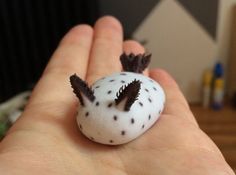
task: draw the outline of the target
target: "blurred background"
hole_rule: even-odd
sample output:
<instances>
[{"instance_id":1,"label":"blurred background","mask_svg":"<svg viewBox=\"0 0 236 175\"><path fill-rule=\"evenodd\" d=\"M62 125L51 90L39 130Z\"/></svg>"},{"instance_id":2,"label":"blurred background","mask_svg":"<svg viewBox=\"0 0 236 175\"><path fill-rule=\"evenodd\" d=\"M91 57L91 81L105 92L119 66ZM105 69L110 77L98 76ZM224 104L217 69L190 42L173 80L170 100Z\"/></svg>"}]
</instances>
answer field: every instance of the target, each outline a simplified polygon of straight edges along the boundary
<instances>
[{"instance_id":1,"label":"blurred background","mask_svg":"<svg viewBox=\"0 0 236 175\"><path fill-rule=\"evenodd\" d=\"M101 16L109 14L117 17L123 25L126 39L132 38L141 42L152 55L152 67L161 67L170 72L176 80L188 101L202 129L212 138L222 151L228 163L236 170L236 54L236 0L147 0L143 1L129 0L124 1L108 0L0 0L0 119L0 137L3 138L7 130L17 119L23 110L32 89L39 78L45 66L60 40L67 31L76 24L85 23L92 25Z\"/></svg>"}]
</instances>

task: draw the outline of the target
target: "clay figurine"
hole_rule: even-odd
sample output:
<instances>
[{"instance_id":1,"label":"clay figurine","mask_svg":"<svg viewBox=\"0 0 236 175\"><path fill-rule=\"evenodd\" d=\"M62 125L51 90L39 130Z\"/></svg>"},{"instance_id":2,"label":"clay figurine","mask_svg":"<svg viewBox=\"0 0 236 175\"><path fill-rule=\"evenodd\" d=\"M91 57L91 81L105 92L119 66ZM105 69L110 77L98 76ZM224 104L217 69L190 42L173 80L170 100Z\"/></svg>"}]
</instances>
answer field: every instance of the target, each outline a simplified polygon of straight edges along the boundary
<instances>
[{"instance_id":1,"label":"clay figurine","mask_svg":"<svg viewBox=\"0 0 236 175\"><path fill-rule=\"evenodd\" d=\"M137 138L154 125L157 120L163 111L165 100L165 95L163 90L157 82L146 76L142 75L143 70L147 67L150 62L151 54L139 54L137 55L124 53L119 57L123 68L122 72L115 73L109 76L104 77L96 81L91 87L84 81L75 74L70 77L70 82L73 89L80 102L80 105L78 110L77 121L80 131L88 138L92 141L108 145L117 145L129 142Z\"/></svg>"}]
</instances>

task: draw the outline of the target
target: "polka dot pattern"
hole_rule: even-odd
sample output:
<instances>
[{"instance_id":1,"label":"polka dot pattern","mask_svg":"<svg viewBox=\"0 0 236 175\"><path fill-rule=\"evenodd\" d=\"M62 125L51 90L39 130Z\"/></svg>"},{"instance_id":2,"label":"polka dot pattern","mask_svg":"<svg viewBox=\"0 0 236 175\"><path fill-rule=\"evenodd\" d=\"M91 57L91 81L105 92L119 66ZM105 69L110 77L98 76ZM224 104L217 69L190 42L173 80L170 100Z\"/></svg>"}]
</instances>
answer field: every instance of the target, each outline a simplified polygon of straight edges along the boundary
<instances>
[{"instance_id":1,"label":"polka dot pattern","mask_svg":"<svg viewBox=\"0 0 236 175\"><path fill-rule=\"evenodd\" d=\"M135 122L134 118L131 119L131 124L134 124Z\"/></svg>"},{"instance_id":2,"label":"polka dot pattern","mask_svg":"<svg viewBox=\"0 0 236 175\"><path fill-rule=\"evenodd\" d=\"M122 72L104 78L99 80L93 84L92 88L94 92L96 99L91 105L86 105L80 108L81 110L77 116L77 120L80 131L85 135L91 140L97 142L110 145L115 145L129 142L143 133L153 125L160 116L164 106L164 92L156 82L139 74L137 75L133 73L127 72ZM124 111L121 105L124 105L125 101L117 105L114 100L117 93L121 87L126 85L134 80L136 79L142 82L139 94L136 101L134 102L129 111Z\"/></svg>"}]
</instances>

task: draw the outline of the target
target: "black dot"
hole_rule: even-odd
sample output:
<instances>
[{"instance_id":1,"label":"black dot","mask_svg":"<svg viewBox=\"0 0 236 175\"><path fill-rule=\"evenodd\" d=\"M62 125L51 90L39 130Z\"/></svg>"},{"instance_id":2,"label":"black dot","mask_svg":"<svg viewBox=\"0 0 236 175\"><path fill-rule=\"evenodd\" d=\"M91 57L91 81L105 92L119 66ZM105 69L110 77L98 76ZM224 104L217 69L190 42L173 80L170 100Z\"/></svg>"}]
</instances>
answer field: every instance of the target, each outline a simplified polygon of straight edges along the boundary
<instances>
[{"instance_id":1,"label":"black dot","mask_svg":"<svg viewBox=\"0 0 236 175\"><path fill-rule=\"evenodd\" d=\"M97 86L95 87L96 89L100 87L101 86Z\"/></svg>"},{"instance_id":2,"label":"black dot","mask_svg":"<svg viewBox=\"0 0 236 175\"><path fill-rule=\"evenodd\" d=\"M120 73L120 75L128 75L125 73Z\"/></svg>"},{"instance_id":3,"label":"black dot","mask_svg":"<svg viewBox=\"0 0 236 175\"><path fill-rule=\"evenodd\" d=\"M138 103L140 104L138 105L143 106L143 103L141 102Z\"/></svg>"},{"instance_id":4,"label":"black dot","mask_svg":"<svg viewBox=\"0 0 236 175\"><path fill-rule=\"evenodd\" d=\"M151 119L151 115L149 115L148 117L149 121Z\"/></svg>"},{"instance_id":5,"label":"black dot","mask_svg":"<svg viewBox=\"0 0 236 175\"><path fill-rule=\"evenodd\" d=\"M107 107L110 108L112 105L112 103L109 103Z\"/></svg>"},{"instance_id":6,"label":"black dot","mask_svg":"<svg viewBox=\"0 0 236 175\"><path fill-rule=\"evenodd\" d=\"M114 114L113 118L116 122L117 121L118 117L115 115Z\"/></svg>"},{"instance_id":7,"label":"black dot","mask_svg":"<svg viewBox=\"0 0 236 175\"><path fill-rule=\"evenodd\" d=\"M99 102L96 102L96 106L99 106Z\"/></svg>"},{"instance_id":8,"label":"black dot","mask_svg":"<svg viewBox=\"0 0 236 175\"><path fill-rule=\"evenodd\" d=\"M124 131L125 130L121 131L121 135L125 135L127 133Z\"/></svg>"},{"instance_id":9,"label":"black dot","mask_svg":"<svg viewBox=\"0 0 236 175\"><path fill-rule=\"evenodd\" d=\"M152 88L156 91L158 90L154 87Z\"/></svg>"},{"instance_id":10,"label":"black dot","mask_svg":"<svg viewBox=\"0 0 236 175\"><path fill-rule=\"evenodd\" d=\"M131 122L133 125L135 121L132 117Z\"/></svg>"},{"instance_id":11,"label":"black dot","mask_svg":"<svg viewBox=\"0 0 236 175\"><path fill-rule=\"evenodd\" d=\"M112 91L110 89L107 93L107 94L111 94Z\"/></svg>"},{"instance_id":12,"label":"black dot","mask_svg":"<svg viewBox=\"0 0 236 175\"><path fill-rule=\"evenodd\" d=\"M92 137L89 138L92 140L94 140L94 138Z\"/></svg>"},{"instance_id":13,"label":"black dot","mask_svg":"<svg viewBox=\"0 0 236 175\"><path fill-rule=\"evenodd\" d=\"M152 102L151 98L148 98L148 100L151 104Z\"/></svg>"},{"instance_id":14,"label":"black dot","mask_svg":"<svg viewBox=\"0 0 236 175\"><path fill-rule=\"evenodd\" d=\"M81 124L79 124L79 127L82 131L83 128Z\"/></svg>"},{"instance_id":15,"label":"black dot","mask_svg":"<svg viewBox=\"0 0 236 175\"><path fill-rule=\"evenodd\" d=\"M116 80L113 79L111 80L108 81L110 82L114 82Z\"/></svg>"},{"instance_id":16,"label":"black dot","mask_svg":"<svg viewBox=\"0 0 236 175\"><path fill-rule=\"evenodd\" d=\"M113 143L113 140L108 141L111 143Z\"/></svg>"},{"instance_id":17,"label":"black dot","mask_svg":"<svg viewBox=\"0 0 236 175\"><path fill-rule=\"evenodd\" d=\"M146 126L143 124L142 127L142 129Z\"/></svg>"},{"instance_id":18,"label":"black dot","mask_svg":"<svg viewBox=\"0 0 236 175\"><path fill-rule=\"evenodd\" d=\"M145 91L148 92L149 92L149 90L145 88Z\"/></svg>"},{"instance_id":19,"label":"black dot","mask_svg":"<svg viewBox=\"0 0 236 175\"><path fill-rule=\"evenodd\" d=\"M148 80L153 83L154 81L150 79Z\"/></svg>"},{"instance_id":20,"label":"black dot","mask_svg":"<svg viewBox=\"0 0 236 175\"><path fill-rule=\"evenodd\" d=\"M85 115L87 118L89 116L89 112L86 112Z\"/></svg>"},{"instance_id":21,"label":"black dot","mask_svg":"<svg viewBox=\"0 0 236 175\"><path fill-rule=\"evenodd\" d=\"M121 80L121 83L125 83L125 81L123 80Z\"/></svg>"}]
</instances>

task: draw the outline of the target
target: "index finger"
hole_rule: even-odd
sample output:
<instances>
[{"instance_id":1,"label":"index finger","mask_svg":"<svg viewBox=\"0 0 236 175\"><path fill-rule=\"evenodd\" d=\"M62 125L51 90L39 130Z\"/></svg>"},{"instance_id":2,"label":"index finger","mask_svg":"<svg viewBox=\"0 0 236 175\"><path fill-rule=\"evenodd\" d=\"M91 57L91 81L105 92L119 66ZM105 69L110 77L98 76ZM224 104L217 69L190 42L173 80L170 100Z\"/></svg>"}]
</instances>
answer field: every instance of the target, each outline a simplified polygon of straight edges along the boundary
<instances>
[{"instance_id":1,"label":"index finger","mask_svg":"<svg viewBox=\"0 0 236 175\"><path fill-rule=\"evenodd\" d=\"M54 53L47 66L43 74L32 93L28 104L25 109L23 114L19 121L14 125L14 128L19 128L25 126L25 123L29 122L33 122L32 126L35 125L36 120L40 121L47 120L60 120L64 123L64 119L68 121L73 120L73 115L68 115L69 111L71 113L75 111L77 100L73 93L69 83L69 79L70 75L76 73L83 78L85 78L88 61L91 44L92 42L93 30L90 26L86 25L78 25L70 30L65 36Z\"/></svg>"}]
</instances>

